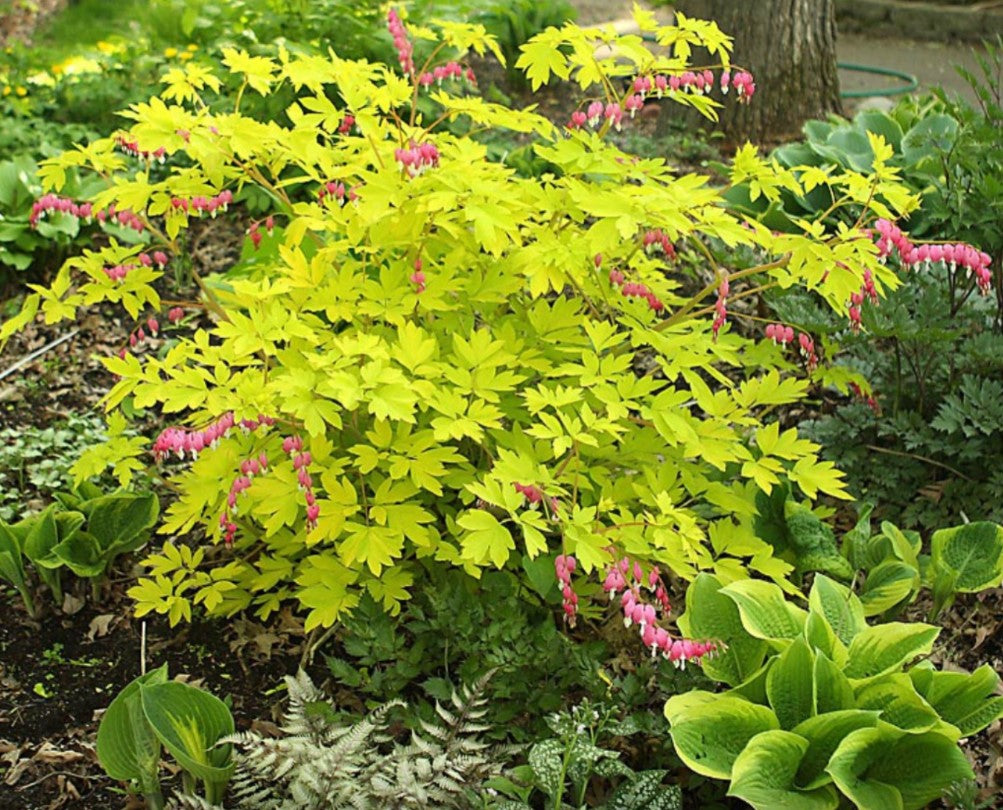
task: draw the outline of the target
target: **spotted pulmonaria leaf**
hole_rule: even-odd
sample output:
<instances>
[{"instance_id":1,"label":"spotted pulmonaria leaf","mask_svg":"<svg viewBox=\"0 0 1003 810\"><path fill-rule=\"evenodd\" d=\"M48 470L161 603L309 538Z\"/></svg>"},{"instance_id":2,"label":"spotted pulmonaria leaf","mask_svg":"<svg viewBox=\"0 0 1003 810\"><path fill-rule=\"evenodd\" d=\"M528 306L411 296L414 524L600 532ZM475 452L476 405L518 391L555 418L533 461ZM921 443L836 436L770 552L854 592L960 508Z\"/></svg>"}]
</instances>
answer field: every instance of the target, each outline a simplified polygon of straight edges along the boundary
<instances>
[{"instance_id":1,"label":"spotted pulmonaria leaf","mask_svg":"<svg viewBox=\"0 0 1003 810\"><path fill-rule=\"evenodd\" d=\"M528 762L533 771L537 783L546 795L553 797L563 790L562 782L564 746L561 740L547 739L534 745L528 756Z\"/></svg>"}]
</instances>

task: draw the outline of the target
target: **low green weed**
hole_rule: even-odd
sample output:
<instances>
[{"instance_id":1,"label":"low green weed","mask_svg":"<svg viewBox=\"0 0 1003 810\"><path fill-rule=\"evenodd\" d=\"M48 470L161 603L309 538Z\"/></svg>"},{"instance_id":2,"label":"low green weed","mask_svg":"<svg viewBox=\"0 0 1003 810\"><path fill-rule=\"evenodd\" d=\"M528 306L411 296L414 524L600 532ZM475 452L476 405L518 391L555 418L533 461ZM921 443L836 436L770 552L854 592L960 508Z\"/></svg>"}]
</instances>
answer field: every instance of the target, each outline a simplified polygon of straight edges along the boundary
<instances>
[{"instance_id":1,"label":"low green weed","mask_svg":"<svg viewBox=\"0 0 1003 810\"><path fill-rule=\"evenodd\" d=\"M96 413L70 414L65 420L43 428L28 425L0 429L0 520L9 521L23 513L25 502L32 498L51 499L57 491L70 488L72 484L72 466L83 450L103 443L107 437L103 421Z\"/></svg>"}]
</instances>

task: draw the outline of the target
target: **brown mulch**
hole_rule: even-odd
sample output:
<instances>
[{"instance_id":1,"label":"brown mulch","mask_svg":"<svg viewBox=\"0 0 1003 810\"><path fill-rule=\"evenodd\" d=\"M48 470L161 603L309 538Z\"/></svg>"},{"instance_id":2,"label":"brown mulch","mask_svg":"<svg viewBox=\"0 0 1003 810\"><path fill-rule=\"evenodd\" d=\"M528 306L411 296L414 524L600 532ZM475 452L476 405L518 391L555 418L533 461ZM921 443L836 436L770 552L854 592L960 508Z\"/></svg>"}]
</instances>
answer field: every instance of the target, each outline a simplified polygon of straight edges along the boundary
<instances>
[{"instance_id":1,"label":"brown mulch","mask_svg":"<svg viewBox=\"0 0 1003 810\"><path fill-rule=\"evenodd\" d=\"M123 587L132 578L124 576L106 589L100 602L94 605L84 593L69 593L61 608L50 603L39 621L32 620L12 599L0 632L0 810L31 810L139 808L143 806L107 778L96 759L95 742L101 714L120 689L140 674L142 620L135 619ZM282 615L265 627L248 620L202 622L171 628L158 616L146 621L146 666L151 669L167 662L169 675L203 687L222 698L230 697L238 731L276 720L284 692L280 688L283 676L296 670L303 627L289 615ZM47 594L38 593L38 602L44 605Z\"/></svg>"}]
</instances>

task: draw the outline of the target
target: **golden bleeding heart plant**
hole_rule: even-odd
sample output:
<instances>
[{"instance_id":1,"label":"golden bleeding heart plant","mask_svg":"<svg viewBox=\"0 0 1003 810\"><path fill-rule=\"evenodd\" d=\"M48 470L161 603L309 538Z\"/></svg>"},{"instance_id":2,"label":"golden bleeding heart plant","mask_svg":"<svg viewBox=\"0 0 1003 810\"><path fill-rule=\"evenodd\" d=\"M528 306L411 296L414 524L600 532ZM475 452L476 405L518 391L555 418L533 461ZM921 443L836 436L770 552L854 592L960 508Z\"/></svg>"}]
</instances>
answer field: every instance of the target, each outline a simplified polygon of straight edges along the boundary
<instances>
[{"instance_id":1,"label":"golden bleeding heart plant","mask_svg":"<svg viewBox=\"0 0 1003 810\"><path fill-rule=\"evenodd\" d=\"M808 498L845 495L839 472L817 457L818 446L763 420L770 410L802 399L812 381L834 381L770 341L745 338L729 327L727 303L775 286L813 289L841 314L868 272L879 293L897 284L864 227L876 216L897 217L916 204L883 161L889 150L876 137L874 173L782 168L746 145L734 159L731 180L770 200L822 186L832 191L833 207L796 234L778 234L729 210L708 177L680 173L662 158L627 154L610 141L609 131L658 94L714 117L718 84L685 80L692 47L703 46L729 72L730 40L713 24L683 17L666 27L638 10L637 23L659 44L656 54L637 36L571 25L536 36L517 62L535 88L558 79L575 83L587 114L560 128L530 108L515 110L474 96L465 54L498 50L480 26L445 22L431 30L392 20L405 74L381 64L278 52L274 60L229 50L223 64L243 82L230 112L218 112L220 81L208 68L191 63L167 73L162 94L129 110L125 157L110 138L68 152L43 166L43 180L57 193L71 167L103 175L109 186L90 200L95 210L135 213L153 244L116 241L68 261L49 288L37 287L0 341L40 312L48 323L74 318L80 306L120 301L139 324L162 308L153 284L163 269L139 254L154 247L176 258L192 218L225 212L234 196L252 186L274 201L271 214L250 228L257 253L228 278L198 279L212 327L175 331L162 352L105 358L118 381L105 400L109 410L155 409L172 429L157 441L162 473L178 492L158 531L172 538L143 562L149 573L131 590L140 614L157 610L177 623L199 605L210 615L269 614L287 602L306 614L306 629L330 625L367 592L395 613L420 576L422 560L445 561L471 573L565 553L587 574L624 555L689 579L706 569L725 582L757 572L785 585L789 569L752 530L756 492L787 478ZM489 156L477 135L488 130L516 133L551 167L542 177L525 177ZM113 466L127 481L141 454L117 417L111 439L78 462L80 479ZM243 93L273 94L283 85L297 91L284 123L254 120L239 112ZM754 250L761 263L728 275L708 245ZM221 544L195 550L177 539L199 523ZM821 218L842 207L854 213L857 225L827 232ZM698 283L674 256L699 257ZM166 170L135 159L163 148Z\"/></svg>"}]
</instances>

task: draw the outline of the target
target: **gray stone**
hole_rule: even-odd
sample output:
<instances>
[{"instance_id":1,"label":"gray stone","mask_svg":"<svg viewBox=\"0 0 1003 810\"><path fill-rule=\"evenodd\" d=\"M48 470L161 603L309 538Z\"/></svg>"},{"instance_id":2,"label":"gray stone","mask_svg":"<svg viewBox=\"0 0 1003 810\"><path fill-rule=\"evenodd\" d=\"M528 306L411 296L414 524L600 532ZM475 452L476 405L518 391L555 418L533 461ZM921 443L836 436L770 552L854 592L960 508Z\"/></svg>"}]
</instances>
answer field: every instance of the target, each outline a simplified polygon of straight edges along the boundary
<instances>
[{"instance_id":1,"label":"gray stone","mask_svg":"<svg viewBox=\"0 0 1003 810\"><path fill-rule=\"evenodd\" d=\"M1003 11L938 3L897 0L836 0L836 7L841 29L862 31L878 35L890 35L920 40L977 42L1003 32Z\"/></svg>"}]
</instances>

